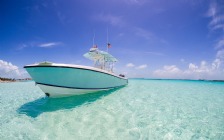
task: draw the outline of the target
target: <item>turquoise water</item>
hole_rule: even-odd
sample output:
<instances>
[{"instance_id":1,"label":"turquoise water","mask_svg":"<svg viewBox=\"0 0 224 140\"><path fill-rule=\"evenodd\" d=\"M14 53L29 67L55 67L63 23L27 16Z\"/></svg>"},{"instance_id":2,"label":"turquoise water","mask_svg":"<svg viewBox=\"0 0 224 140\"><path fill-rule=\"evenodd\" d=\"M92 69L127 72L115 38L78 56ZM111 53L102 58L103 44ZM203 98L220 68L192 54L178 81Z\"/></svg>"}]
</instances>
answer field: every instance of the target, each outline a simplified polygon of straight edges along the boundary
<instances>
[{"instance_id":1,"label":"turquoise water","mask_svg":"<svg viewBox=\"0 0 224 140\"><path fill-rule=\"evenodd\" d=\"M25 140L28 139L36 140L41 139L95 139L99 140L112 139L142 140L163 139L178 139L182 140L197 139L204 140L209 139L220 140L224 140L224 82L193 81L169 80L149 80L131 79L128 86L115 90L86 95L54 99L45 97L43 92L32 82L0 83L0 140L17 139Z\"/></svg>"}]
</instances>

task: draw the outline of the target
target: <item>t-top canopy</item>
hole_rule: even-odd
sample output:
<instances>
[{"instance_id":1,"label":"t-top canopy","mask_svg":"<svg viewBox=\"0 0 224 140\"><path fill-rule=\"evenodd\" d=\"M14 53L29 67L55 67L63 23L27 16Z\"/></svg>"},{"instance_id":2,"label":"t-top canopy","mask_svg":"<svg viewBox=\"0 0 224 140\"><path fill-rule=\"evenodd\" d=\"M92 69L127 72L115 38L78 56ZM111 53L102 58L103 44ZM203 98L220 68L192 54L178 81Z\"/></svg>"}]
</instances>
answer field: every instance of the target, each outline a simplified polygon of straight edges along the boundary
<instances>
[{"instance_id":1,"label":"t-top canopy","mask_svg":"<svg viewBox=\"0 0 224 140\"><path fill-rule=\"evenodd\" d=\"M107 62L117 62L118 60L110 54L107 52L101 51L97 48L91 48L89 52L85 53L83 56L93 61L98 61L96 60Z\"/></svg>"}]
</instances>

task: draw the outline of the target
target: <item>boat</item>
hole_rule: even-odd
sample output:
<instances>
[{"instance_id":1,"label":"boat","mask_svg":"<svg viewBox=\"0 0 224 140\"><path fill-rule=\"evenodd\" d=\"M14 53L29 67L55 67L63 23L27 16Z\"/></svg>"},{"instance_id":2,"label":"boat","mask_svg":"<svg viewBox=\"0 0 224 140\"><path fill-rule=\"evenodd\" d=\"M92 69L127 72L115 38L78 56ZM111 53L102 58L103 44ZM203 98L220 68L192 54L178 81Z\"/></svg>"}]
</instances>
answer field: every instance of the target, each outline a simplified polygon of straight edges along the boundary
<instances>
[{"instance_id":1,"label":"boat","mask_svg":"<svg viewBox=\"0 0 224 140\"><path fill-rule=\"evenodd\" d=\"M95 65L91 66L80 65L66 64L55 63L49 62L44 62L23 66L27 71L35 82L38 87L44 92L46 96L51 97L59 97L77 95L90 93L112 89L122 87L128 84L128 79L122 74L118 75L113 72L114 63L118 61L117 59L107 52L99 50L97 46L93 46L88 52L84 54L84 57L93 61Z\"/></svg>"}]
</instances>

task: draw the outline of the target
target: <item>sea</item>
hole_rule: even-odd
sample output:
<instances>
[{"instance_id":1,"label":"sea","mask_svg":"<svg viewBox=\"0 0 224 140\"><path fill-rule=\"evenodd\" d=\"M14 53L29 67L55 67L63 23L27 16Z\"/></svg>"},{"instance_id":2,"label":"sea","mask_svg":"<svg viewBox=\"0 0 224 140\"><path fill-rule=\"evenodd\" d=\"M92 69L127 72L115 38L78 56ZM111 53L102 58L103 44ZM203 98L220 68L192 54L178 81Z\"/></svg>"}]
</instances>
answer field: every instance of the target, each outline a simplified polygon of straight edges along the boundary
<instances>
[{"instance_id":1,"label":"sea","mask_svg":"<svg viewBox=\"0 0 224 140\"><path fill-rule=\"evenodd\" d=\"M33 81L25 82L0 83L0 140L68 140L136 140L224 140L224 82L187 80L170 80L136 79L129 79L129 84L122 88L90 94L61 98L49 98L37 87Z\"/></svg>"}]
</instances>

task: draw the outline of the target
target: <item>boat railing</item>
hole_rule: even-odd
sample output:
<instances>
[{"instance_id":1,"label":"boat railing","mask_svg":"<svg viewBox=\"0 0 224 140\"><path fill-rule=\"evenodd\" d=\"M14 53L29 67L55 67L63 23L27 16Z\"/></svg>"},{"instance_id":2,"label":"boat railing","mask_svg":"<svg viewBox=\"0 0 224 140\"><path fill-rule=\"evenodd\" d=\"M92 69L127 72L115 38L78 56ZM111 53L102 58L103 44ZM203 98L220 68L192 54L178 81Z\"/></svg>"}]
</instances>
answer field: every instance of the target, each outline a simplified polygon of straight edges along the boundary
<instances>
[{"instance_id":1,"label":"boat railing","mask_svg":"<svg viewBox=\"0 0 224 140\"><path fill-rule=\"evenodd\" d=\"M83 56L85 57L93 61L94 61L94 67L97 68L108 71L108 72L112 72L113 74L114 63L117 62L117 59L107 52L101 51L96 47L92 47L89 52L88 52Z\"/></svg>"},{"instance_id":2,"label":"boat railing","mask_svg":"<svg viewBox=\"0 0 224 140\"><path fill-rule=\"evenodd\" d=\"M108 72L112 72L113 74L113 71L114 63L103 61L96 60L94 63L94 67L97 68L108 71Z\"/></svg>"}]
</instances>

